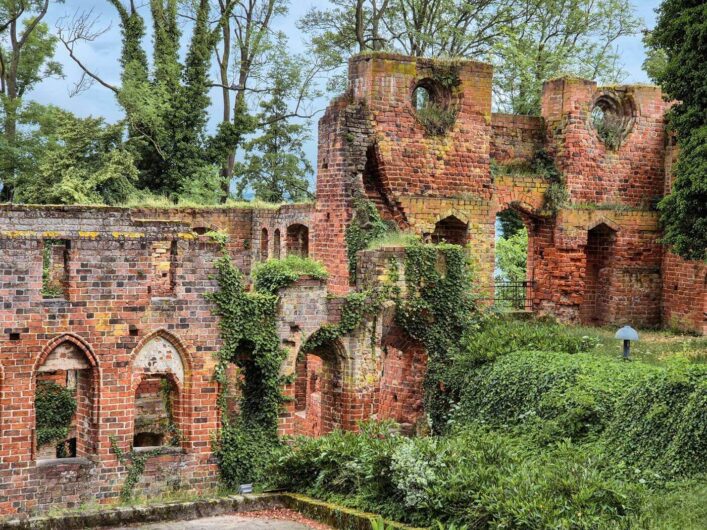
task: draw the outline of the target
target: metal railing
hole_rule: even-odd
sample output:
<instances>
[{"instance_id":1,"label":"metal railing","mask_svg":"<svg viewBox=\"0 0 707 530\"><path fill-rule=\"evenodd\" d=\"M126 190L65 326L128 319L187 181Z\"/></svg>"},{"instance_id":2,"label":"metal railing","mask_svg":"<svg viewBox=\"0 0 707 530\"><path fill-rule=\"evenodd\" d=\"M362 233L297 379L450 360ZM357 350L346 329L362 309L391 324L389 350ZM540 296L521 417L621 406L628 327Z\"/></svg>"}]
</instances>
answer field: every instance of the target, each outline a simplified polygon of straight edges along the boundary
<instances>
[{"instance_id":1,"label":"metal railing","mask_svg":"<svg viewBox=\"0 0 707 530\"><path fill-rule=\"evenodd\" d=\"M532 311L532 293L534 285L534 281L508 281L496 280L494 291L494 304L498 309L516 311L523 310L528 311Z\"/></svg>"}]
</instances>

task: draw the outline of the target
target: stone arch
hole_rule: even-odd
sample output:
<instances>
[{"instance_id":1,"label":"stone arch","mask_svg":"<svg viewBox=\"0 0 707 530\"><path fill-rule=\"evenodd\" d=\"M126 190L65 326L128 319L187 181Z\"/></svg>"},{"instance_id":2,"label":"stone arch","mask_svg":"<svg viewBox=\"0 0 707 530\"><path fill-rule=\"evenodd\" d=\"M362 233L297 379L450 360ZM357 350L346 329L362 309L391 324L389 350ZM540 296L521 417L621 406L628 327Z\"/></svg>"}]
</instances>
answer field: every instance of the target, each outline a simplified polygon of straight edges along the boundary
<instances>
[{"instance_id":1,"label":"stone arch","mask_svg":"<svg viewBox=\"0 0 707 530\"><path fill-rule=\"evenodd\" d=\"M178 337L163 329L158 329L144 337L134 349L131 358L131 370L130 391L135 403L131 410L133 430L133 445L142 446L142 439L156 440L146 434L161 434L155 429L166 426L167 432L162 432L161 445L168 441L170 445L180 444L189 439L189 421L191 397L191 380L190 376L192 361L187 349ZM144 416L150 413L157 418L150 426ZM158 405L164 403L163 409Z\"/></svg>"},{"instance_id":2,"label":"stone arch","mask_svg":"<svg viewBox=\"0 0 707 530\"><path fill-rule=\"evenodd\" d=\"M468 241L469 236L468 232L469 224L467 219L466 223L454 214L453 214L439 220L435 224L435 228L430 237L433 243L438 243L445 242L464 246Z\"/></svg>"},{"instance_id":3,"label":"stone arch","mask_svg":"<svg viewBox=\"0 0 707 530\"><path fill-rule=\"evenodd\" d=\"M617 233L620 231L620 225L611 220L604 216L600 217L592 220L587 224L586 229L588 232L597 227L601 225L605 225L614 232Z\"/></svg>"},{"instance_id":4,"label":"stone arch","mask_svg":"<svg viewBox=\"0 0 707 530\"><path fill-rule=\"evenodd\" d=\"M580 322L587 324L603 324L608 323L609 308L612 291L611 287L613 270L611 265L616 239L617 231L604 222L592 223L592 228L587 231L587 240L584 250L585 265L583 279L584 286L583 291L583 298L579 310Z\"/></svg>"},{"instance_id":5,"label":"stone arch","mask_svg":"<svg viewBox=\"0 0 707 530\"><path fill-rule=\"evenodd\" d=\"M76 401L76 411L69 427L68 439L59 442L39 447L36 420L36 402L32 407L33 416L32 420L33 428L32 452L35 459L47 459L71 457L75 456L83 457L97 453L101 373L97 357L90 346L78 335L71 333L63 333L47 343L34 363L31 382L31 392L35 397L39 385L43 383L56 385L72 390Z\"/></svg>"},{"instance_id":6,"label":"stone arch","mask_svg":"<svg viewBox=\"0 0 707 530\"><path fill-rule=\"evenodd\" d=\"M299 223L295 223L287 227L286 237L287 255L294 255L306 258L309 254L309 229L306 225Z\"/></svg>"},{"instance_id":7,"label":"stone arch","mask_svg":"<svg viewBox=\"0 0 707 530\"><path fill-rule=\"evenodd\" d=\"M300 351L296 362L295 399L299 397L300 401L295 403L295 429L297 433L312 436L318 436L329 433L338 428L342 427L344 423L343 406L343 381L346 358L346 351L340 340L336 339L321 346L310 352Z\"/></svg>"}]
</instances>

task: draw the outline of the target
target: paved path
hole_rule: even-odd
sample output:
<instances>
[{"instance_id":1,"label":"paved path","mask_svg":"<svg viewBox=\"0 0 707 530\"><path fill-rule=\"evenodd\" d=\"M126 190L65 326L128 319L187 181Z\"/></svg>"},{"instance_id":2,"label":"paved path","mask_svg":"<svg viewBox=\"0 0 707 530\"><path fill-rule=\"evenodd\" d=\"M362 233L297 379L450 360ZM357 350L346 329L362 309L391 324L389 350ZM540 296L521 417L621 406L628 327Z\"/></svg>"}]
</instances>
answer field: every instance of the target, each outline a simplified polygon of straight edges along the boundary
<instances>
[{"instance_id":1,"label":"paved path","mask_svg":"<svg viewBox=\"0 0 707 530\"><path fill-rule=\"evenodd\" d=\"M300 523L270 519L260 519L230 515L225 515L200 519L189 521L180 521L159 523L137 526L115 528L112 530L130 530L134 529L147 530L309 530L311 528Z\"/></svg>"}]
</instances>

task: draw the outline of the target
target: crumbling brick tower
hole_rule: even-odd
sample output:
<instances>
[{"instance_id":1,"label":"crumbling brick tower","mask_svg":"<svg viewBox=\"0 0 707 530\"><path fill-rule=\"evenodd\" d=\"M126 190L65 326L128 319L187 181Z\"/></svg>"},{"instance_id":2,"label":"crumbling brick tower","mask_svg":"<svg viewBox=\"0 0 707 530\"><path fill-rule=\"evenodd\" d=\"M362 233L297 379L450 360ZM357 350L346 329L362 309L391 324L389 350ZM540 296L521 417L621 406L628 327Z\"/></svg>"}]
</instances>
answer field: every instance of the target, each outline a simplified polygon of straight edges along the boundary
<instances>
[{"instance_id":1,"label":"crumbling brick tower","mask_svg":"<svg viewBox=\"0 0 707 530\"><path fill-rule=\"evenodd\" d=\"M314 257L324 262L330 273L330 289L340 294L349 289L345 235L345 229L354 215L354 200L357 195L364 195L376 204L383 218L432 240L445 239L462 245L473 241L474 255L490 274L492 267L493 225L493 182L490 171L491 103L491 66L469 61L451 63L386 54L353 58L349 65L349 89L346 94L334 101L320 121L317 190L317 202L314 218L315 236ZM432 123L428 123L413 105L413 98L430 103L453 123L439 125L441 134L431 134Z\"/></svg>"},{"instance_id":2,"label":"crumbling brick tower","mask_svg":"<svg viewBox=\"0 0 707 530\"><path fill-rule=\"evenodd\" d=\"M629 322L638 326L656 326L667 320L701 332L704 325L704 266L698 263L681 263L662 248L656 204L665 191L673 155L666 148L664 113L668 107L658 88L647 86L598 87L593 81L565 77L544 84L541 118L491 113L491 66L468 61L450 63L381 53L354 58L349 65L349 91L332 103L320 122L318 172L313 254L330 269L330 289L339 295L350 290L345 233L355 213L356 196L365 196L375 204L382 217L428 240L468 244L471 258L478 264L478 286L489 301L492 296L496 214L510 208L519 214L529 233L527 284L528 309L554 315L566 320L600 324ZM554 165L557 182L537 168L540 157ZM431 102L437 115L431 117L426 102ZM667 293L663 268L672 287Z\"/></svg>"}]
</instances>

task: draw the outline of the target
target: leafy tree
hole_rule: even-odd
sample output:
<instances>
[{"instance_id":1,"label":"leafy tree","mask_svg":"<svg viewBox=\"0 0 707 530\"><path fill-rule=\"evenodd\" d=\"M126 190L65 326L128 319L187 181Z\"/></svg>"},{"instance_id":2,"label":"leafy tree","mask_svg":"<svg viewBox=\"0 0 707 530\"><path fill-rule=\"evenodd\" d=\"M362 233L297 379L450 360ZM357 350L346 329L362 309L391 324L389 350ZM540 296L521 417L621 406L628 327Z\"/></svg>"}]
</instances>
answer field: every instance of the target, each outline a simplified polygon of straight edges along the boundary
<instances>
[{"instance_id":1,"label":"leafy tree","mask_svg":"<svg viewBox=\"0 0 707 530\"><path fill-rule=\"evenodd\" d=\"M111 85L87 68L73 53L77 42L95 39L100 33L93 30L88 14L79 15L67 28L63 28L59 36L71 56L83 70L84 76L81 81L97 82L113 91L126 113L129 137L128 148L134 154L139 173L139 187L178 200L196 181L210 177L213 164L213 139L208 138L205 131L207 117L209 80L208 75L212 49L219 37L218 27L212 30L209 25L210 6L208 0L194 1L192 31L184 61L180 61L181 30L177 20L179 0L151 0L149 4L153 28L153 44L152 67L149 66L144 45L145 31L144 19L132 1L127 8L120 0L109 0L120 17L123 40L121 54L121 86Z\"/></svg>"},{"instance_id":2,"label":"leafy tree","mask_svg":"<svg viewBox=\"0 0 707 530\"><path fill-rule=\"evenodd\" d=\"M664 54L666 61L664 67L655 71L656 80L661 84L667 96L678 101L669 113L669 123L676 133L680 152L679 158L674 168L674 179L671 193L663 199L659 205L664 232L664 241L671 245L673 251L686 258L697 259L707 259L707 61L707 3L697 0L665 0L658 10L658 20L649 40L659 53Z\"/></svg>"},{"instance_id":3,"label":"leafy tree","mask_svg":"<svg viewBox=\"0 0 707 530\"><path fill-rule=\"evenodd\" d=\"M281 202L287 200L300 200L310 196L307 177L314 172L303 151L303 143L308 139L308 123L294 123L289 117L288 100L292 92L298 90L303 66L299 60L286 57L274 63L270 71L272 86L269 98L261 102L259 120L264 124L261 135L244 144L246 153L238 186L238 192L241 197L248 187L252 188L257 198L271 202Z\"/></svg>"},{"instance_id":4,"label":"leafy tree","mask_svg":"<svg viewBox=\"0 0 707 530\"><path fill-rule=\"evenodd\" d=\"M516 234L519 231L524 228L524 224L518 213L512 209L506 209L499 213L497 217L501 225L502 237L509 238Z\"/></svg>"},{"instance_id":5,"label":"leafy tree","mask_svg":"<svg viewBox=\"0 0 707 530\"><path fill-rule=\"evenodd\" d=\"M502 237L497 239L496 244L496 265L499 279L514 282L524 281L526 276L528 238L527 229L523 228L510 237Z\"/></svg>"},{"instance_id":6,"label":"leafy tree","mask_svg":"<svg viewBox=\"0 0 707 530\"><path fill-rule=\"evenodd\" d=\"M55 107L44 107L34 104L30 117L36 126L35 130L27 135L26 143L32 145L33 163L17 176L14 201L39 204L70 204L93 203L116 204L126 201L135 190L134 184L139 176L132 156L125 148L123 142L125 124L106 125L101 118L79 118L68 112Z\"/></svg>"},{"instance_id":7,"label":"leafy tree","mask_svg":"<svg viewBox=\"0 0 707 530\"><path fill-rule=\"evenodd\" d=\"M48 10L50 0L0 0L0 110L2 114L2 138L0 138L0 181L2 188L0 199L8 200L12 198L14 180L17 169L18 160L23 154L17 142L18 115L22 112L22 98L44 79L53 76L62 74L61 64L52 60L55 50L56 38L49 33L47 25L42 22Z\"/></svg>"}]
</instances>

